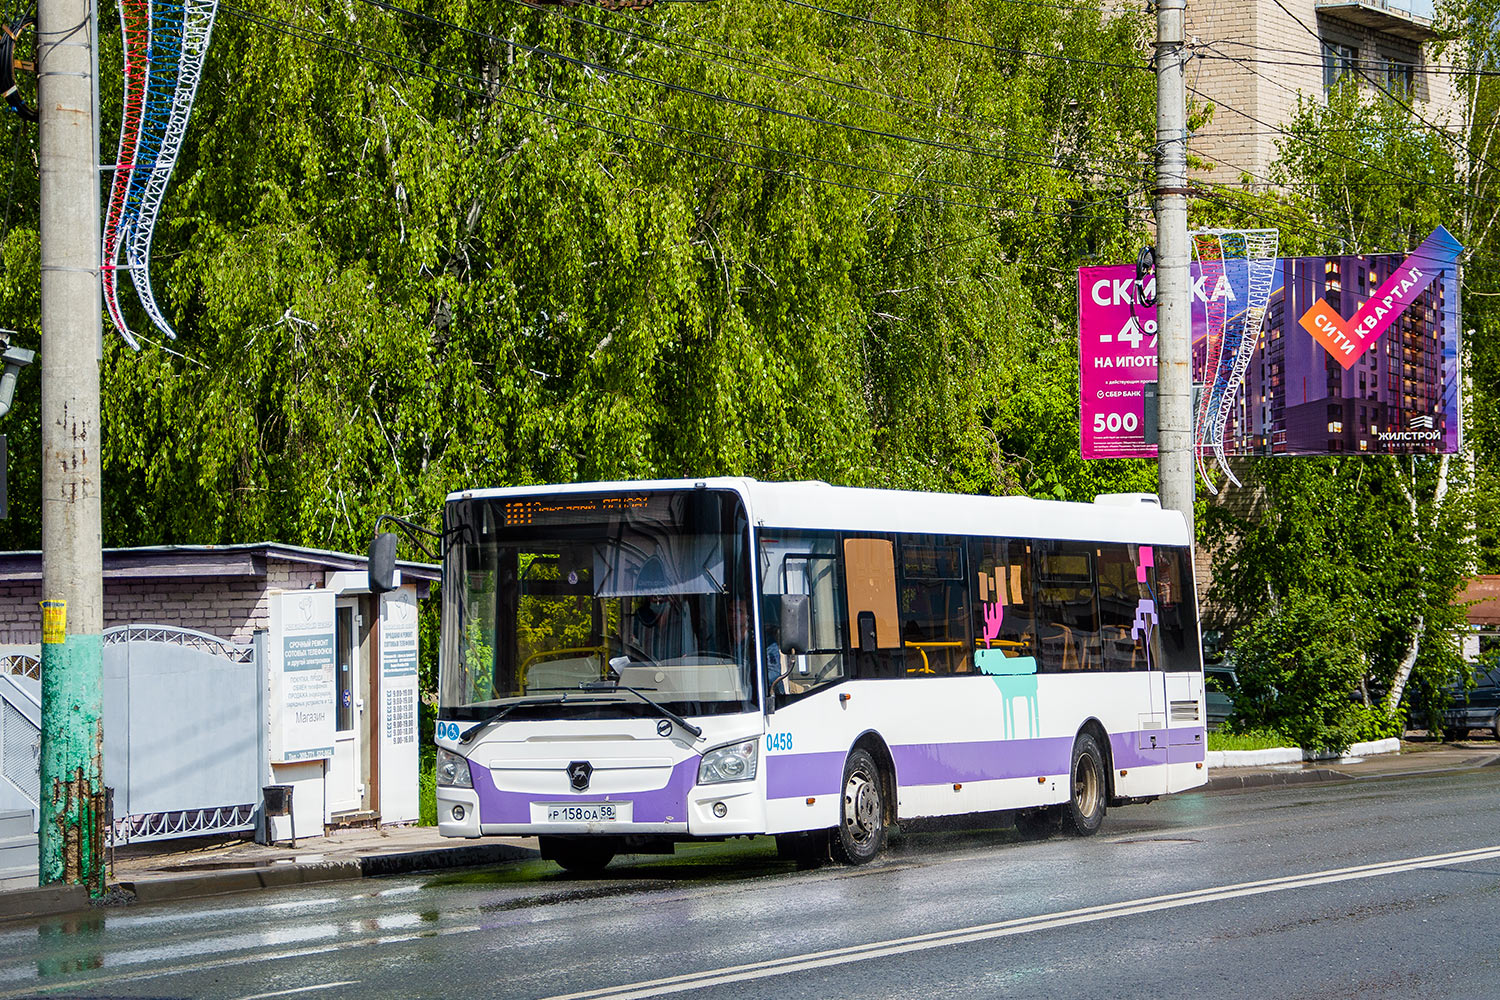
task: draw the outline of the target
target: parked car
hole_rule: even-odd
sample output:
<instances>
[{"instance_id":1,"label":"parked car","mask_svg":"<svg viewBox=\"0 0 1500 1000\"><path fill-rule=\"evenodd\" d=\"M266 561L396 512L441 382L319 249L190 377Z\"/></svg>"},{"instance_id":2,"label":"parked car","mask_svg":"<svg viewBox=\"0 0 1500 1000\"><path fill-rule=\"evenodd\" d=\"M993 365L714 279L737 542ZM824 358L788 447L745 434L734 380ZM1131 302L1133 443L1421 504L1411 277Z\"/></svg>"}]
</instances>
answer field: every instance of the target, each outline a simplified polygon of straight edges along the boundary
<instances>
[{"instance_id":1,"label":"parked car","mask_svg":"<svg viewBox=\"0 0 1500 1000\"><path fill-rule=\"evenodd\" d=\"M1449 689L1451 702L1443 714L1443 730L1445 738L1450 742L1466 737L1470 730L1481 728L1489 730L1496 739L1500 739L1500 667L1475 674L1475 687L1467 690L1461 687Z\"/></svg>"},{"instance_id":2,"label":"parked car","mask_svg":"<svg viewBox=\"0 0 1500 1000\"><path fill-rule=\"evenodd\" d=\"M1217 731L1234 710L1234 697L1239 691L1235 668L1227 662L1205 664L1205 698L1208 730Z\"/></svg>"}]
</instances>

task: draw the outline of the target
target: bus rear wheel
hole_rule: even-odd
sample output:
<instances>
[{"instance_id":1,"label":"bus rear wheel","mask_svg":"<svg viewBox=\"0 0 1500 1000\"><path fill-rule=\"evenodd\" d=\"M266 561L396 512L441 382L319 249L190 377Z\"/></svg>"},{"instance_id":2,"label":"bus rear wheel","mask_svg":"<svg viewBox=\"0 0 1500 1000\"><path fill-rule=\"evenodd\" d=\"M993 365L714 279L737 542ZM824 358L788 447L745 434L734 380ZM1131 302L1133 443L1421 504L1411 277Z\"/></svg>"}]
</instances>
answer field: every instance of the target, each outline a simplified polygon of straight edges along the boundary
<instances>
[{"instance_id":1,"label":"bus rear wheel","mask_svg":"<svg viewBox=\"0 0 1500 1000\"><path fill-rule=\"evenodd\" d=\"M881 773L872 756L866 750L856 749L849 756L844 770L839 828L830 840L830 852L835 860L848 865L860 865L873 860L883 849L886 837L885 810Z\"/></svg>"},{"instance_id":2,"label":"bus rear wheel","mask_svg":"<svg viewBox=\"0 0 1500 1000\"><path fill-rule=\"evenodd\" d=\"M611 842L579 838L540 836L538 841L541 857L555 861L564 870L574 874L595 874L602 871L616 855Z\"/></svg>"},{"instance_id":3,"label":"bus rear wheel","mask_svg":"<svg viewBox=\"0 0 1500 1000\"><path fill-rule=\"evenodd\" d=\"M1108 792L1103 753L1094 737L1088 733L1081 733L1075 741L1071 759L1070 778L1070 797L1063 810L1063 827L1065 831L1080 836L1093 835L1102 824L1106 811Z\"/></svg>"}]
</instances>

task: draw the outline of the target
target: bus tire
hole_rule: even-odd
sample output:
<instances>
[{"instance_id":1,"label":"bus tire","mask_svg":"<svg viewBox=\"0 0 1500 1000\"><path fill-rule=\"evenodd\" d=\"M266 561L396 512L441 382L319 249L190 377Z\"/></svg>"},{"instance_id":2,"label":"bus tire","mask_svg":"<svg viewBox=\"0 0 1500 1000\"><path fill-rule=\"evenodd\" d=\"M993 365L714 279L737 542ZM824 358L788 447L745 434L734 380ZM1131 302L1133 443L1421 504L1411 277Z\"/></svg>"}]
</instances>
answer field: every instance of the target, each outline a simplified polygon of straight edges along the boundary
<instances>
[{"instance_id":1,"label":"bus tire","mask_svg":"<svg viewBox=\"0 0 1500 1000\"><path fill-rule=\"evenodd\" d=\"M1066 832L1079 836L1093 835L1103 822L1107 806L1108 788L1103 754L1096 740L1090 733L1079 733L1073 748L1070 772L1070 797L1062 811L1062 826Z\"/></svg>"},{"instance_id":2,"label":"bus tire","mask_svg":"<svg viewBox=\"0 0 1500 1000\"><path fill-rule=\"evenodd\" d=\"M596 874L605 869L615 855L615 850L610 842L578 838L539 836L538 841L541 857L555 861L564 870L574 874Z\"/></svg>"},{"instance_id":3,"label":"bus tire","mask_svg":"<svg viewBox=\"0 0 1500 1000\"><path fill-rule=\"evenodd\" d=\"M849 756L844 767L841 797L840 824L830 839L830 852L835 861L848 865L861 865L873 860L883 849L886 836L885 809L881 773L873 757L864 749L856 749Z\"/></svg>"}]
</instances>

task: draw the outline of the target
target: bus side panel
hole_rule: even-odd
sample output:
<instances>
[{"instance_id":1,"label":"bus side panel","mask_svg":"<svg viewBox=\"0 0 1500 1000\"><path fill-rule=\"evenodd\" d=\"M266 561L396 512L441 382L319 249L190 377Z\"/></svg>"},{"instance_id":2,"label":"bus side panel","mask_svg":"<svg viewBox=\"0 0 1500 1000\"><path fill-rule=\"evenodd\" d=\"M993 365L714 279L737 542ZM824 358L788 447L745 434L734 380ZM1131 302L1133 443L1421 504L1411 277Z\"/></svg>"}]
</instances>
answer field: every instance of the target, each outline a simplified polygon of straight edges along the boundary
<instances>
[{"instance_id":1,"label":"bus side panel","mask_svg":"<svg viewBox=\"0 0 1500 1000\"><path fill-rule=\"evenodd\" d=\"M1168 792L1178 792L1204 784L1207 780L1206 757L1206 722L1203 675L1196 672L1167 674L1170 717Z\"/></svg>"},{"instance_id":2,"label":"bus side panel","mask_svg":"<svg viewBox=\"0 0 1500 1000\"><path fill-rule=\"evenodd\" d=\"M848 681L778 710L768 717L766 750L767 814L771 832L831 826L838 822L840 782L848 750L866 732L880 736L894 761L899 816L906 818L1019 808L1067 801L1072 746L1084 722L1096 719L1108 733L1117 794L1133 796L1159 795L1167 791L1168 729L1152 729L1148 683L1160 674L1134 673L1039 674L1034 693L1018 691L1008 680L977 675Z\"/></svg>"},{"instance_id":3,"label":"bus side panel","mask_svg":"<svg viewBox=\"0 0 1500 1000\"><path fill-rule=\"evenodd\" d=\"M830 687L781 708L766 717L766 734L762 746L765 779L767 833L778 833L836 827L840 819L840 796L844 766L852 744L869 726L869 713L851 708L865 700L863 693L873 682L849 681ZM845 703L840 700L841 693L850 697Z\"/></svg>"}]
</instances>

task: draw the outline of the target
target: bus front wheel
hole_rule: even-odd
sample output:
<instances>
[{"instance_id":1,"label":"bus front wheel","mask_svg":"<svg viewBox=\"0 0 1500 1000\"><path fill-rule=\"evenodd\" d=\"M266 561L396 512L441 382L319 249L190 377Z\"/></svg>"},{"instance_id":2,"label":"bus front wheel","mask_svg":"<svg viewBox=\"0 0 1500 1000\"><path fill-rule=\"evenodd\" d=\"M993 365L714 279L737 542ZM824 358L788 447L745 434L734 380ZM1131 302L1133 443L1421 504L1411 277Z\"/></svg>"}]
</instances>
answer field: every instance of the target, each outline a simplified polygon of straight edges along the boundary
<instances>
[{"instance_id":1,"label":"bus front wheel","mask_svg":"<svg viewBox=\"0 0 1500 1000\"><path fill-rule=\"evenodd\" d=\"M1065 830L1079 836L1087 836L1097 832L1105 816L1108 793L1103 753L1094 737L1088 733L1081 733L1075 741L1071 759L1070 798L1063 811L1063 825Z\"/></svg>"},{"instance_id":2,"label":"bus front wheel","mask_svg":"<svg viewBox=\"0 0 1500 1000\"><path fill-rule=\"evenodd\" d=\"M844 769L839 827L830 841L830 850L835 860L848 865L860 865L873 860L883 848L886 836L885 813L881 773L872 756L865 750L857 749L850 754Z\"/></svg>"}]
</instances>

